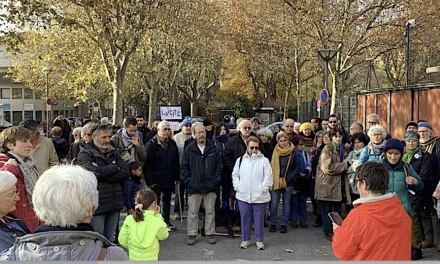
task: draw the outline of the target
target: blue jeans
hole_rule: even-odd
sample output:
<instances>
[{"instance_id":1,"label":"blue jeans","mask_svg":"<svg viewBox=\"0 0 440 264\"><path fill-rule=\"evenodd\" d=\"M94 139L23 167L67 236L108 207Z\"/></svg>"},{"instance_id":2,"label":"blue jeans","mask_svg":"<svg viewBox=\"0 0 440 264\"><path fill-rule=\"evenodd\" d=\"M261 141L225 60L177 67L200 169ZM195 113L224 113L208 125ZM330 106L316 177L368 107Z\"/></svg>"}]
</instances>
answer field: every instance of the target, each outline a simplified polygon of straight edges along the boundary
<instances>
[{"instance_id":1,"label":"blue jeans","mask_svg":"<svg viewBox=\"0 0 440 264\"><path fill-rule=\"evenodd\" d=\"M283 208L282 212L281 225L286 225L288 221L290 213L290 203L292 192L294 188L294 186L288 186L287 189L279 190L275 190L270 192L271 196L270 209L270 217L271 225L277 225L277 220L278 208L281 196L283 196Z\"/></svg>"},{"instance_id":2,"label":"blue jeans","mask_svg":"<svg viewBox=\"0 0 440 264\"><path fill-rule=\"evenodd\" d=\"M115 240L115 233L119 218L119 211L114 211L116 212L111 212L106 214L98 215L94 215L91 220L91 224L93 227L95 231L103 235L113 243Z\"/></svg>"},{"instance_id":3,"label":"blue jeans","mask_svg":"<svg viewBox=\"0 0 440 264\"><path fill-rule=\"evenodd\" d=\"M299 216L299 221L304 222L308 221L307 220L306 207L306 202L308 197L308 193L299 192L299 193L291 195L291 207L289 220L292 222L297 222L298 220L298 214Z\"/></svg>"}]
</instances>

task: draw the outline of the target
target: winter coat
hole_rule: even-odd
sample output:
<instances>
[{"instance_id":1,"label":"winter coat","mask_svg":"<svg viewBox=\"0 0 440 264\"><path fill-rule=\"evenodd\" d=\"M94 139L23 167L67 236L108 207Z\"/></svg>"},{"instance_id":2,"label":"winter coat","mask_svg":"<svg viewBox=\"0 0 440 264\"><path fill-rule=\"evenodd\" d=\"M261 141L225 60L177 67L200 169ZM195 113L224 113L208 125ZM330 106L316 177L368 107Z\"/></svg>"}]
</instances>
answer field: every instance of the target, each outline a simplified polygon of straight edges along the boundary
<instances>
[{"instance_id":1,"label":"winter coat","mask_svg":"<svg viewBox=\"0 0 440 264\"><path fill-rule=\"evenodd\" d=\"M409 197L411 202L411 207L413 211L422 211L425 207L430 206L432 197L432 192L430 187L431 181L430 182L432 170L431 155L426 152L420 151L414 155L411 161L411 165L422 180L424 185L423 190L414 194L409 193Z\"/></svg>"},{"instance_id":2,"label":"winter coat","mask_svg":"<svg viewBox=\"0 0 440 264\"><path fill-rule=\"evenodd\" d=\"M301 166L298 155L295 153L295 149L294 148L291 155L281 156L279 157L280 175L277 176L280 177L284 177L286 174L286 180L287 186L295 186L296 179L300 176ZM289 157L290 157L290 161L288 170L287 171L287 176L286 171L287 165L289 161ZM274 174L273 177L277 177Z\"/></svg>"},{"instance_id":3,"label":"winter coat","mask_svg":"<svg viewBox=\"0 0 440 264\"><path fill-rule=\"evenodd\" d=\"M67 140L61 137L57 137L59 138L52 138L52 141L57 154L58 158L60 162L64 160L67 156L68 152L69 152L70 144Z\"/></svg>"},{"instance_id":4,"label":"winter coat","mask_svg":"<svg viewBox=\"0 0 440 264\"><path fill-rule=\"evenodd\" d=\"M124 186L124 206L128 209L134 209L135 205L134 202L135 196L137 193L141 188L140 179L138 176L134 176L132 175L130 179L126 180Z\"/></svg>"},{"instance_id":5,"label":"winter coat","mask_svg":"<svg viewBox=\"0 0 440 264\"><path fill-rule=\"evenodd\" d=\"M46 170L50 167L57 165L59 162L58 156L52 140L43 136L44 135L39 135L37 144L35 149L31 148L30 156L32 156L35 160L35 164L39 175L43 174L45 170Z\"/></svg>"},{"instance_id":6,"label":"winter coat","mask_svg":"<svg viewBox=\"0 0 440 264\"><path fill-rule=\"evenodd\" d=\"M145 124L141 127L138 127L138 130L140 134L142 137L142 142L146 143L148 141L146 141L147 139L147 135L151 130L148 128L147 123L143 123Z\"/></svg>"},{"instance_id":7,"label":"winter coat","mask_svg":"<svg viewBox=\"0 0 440 264\"><path fill-rule=\"evenodd\" d=\"M216 191L221 181L221 177L223 166L221 156L212 142L207 140L203 155L201 152L196 141L193 141L184 151L180 168L181 179L187 187L187 194L204 194Z\"/></svg>"},{"instance_id":8,"label":"winter coat","mask_svg":"<svg viewBox=\"0 0 440 264\"><path fill-rule=\"evenodd\" d=\"M242 137L241 136L241 132L238 133L238 134L230 138L229 138L227 147L226 148L224 154L224 166L225 172L227 175L231 175L236 161L240 156L244 155L247 149L246 144Z\"/></svg>"},{"instance_id":9,"label":"winter coat","mask_svg":"<svg viewBox=\"0 0 440 264\"><path fill-rule=\"evenodd\" d=\"M65 139L68 142L70 142L70 137L72 130L72 129L69 124L67 119L64 119L64 121L61 121L57 119L54 122L54 127L56 126L61 127L62 131L62 133L61 137Z\"/></svg>"},{"instance_id":10,"label":"winter coat","mask_svg":"<svg viewBox=\"0 0 440 264\"><path fill-rule=\"evenodd\" d=\"M106 248L104 261L116 260L120 260L124 261L128 260L127 255L123 249L113 244L106 238L100 234L94 231L64 230L58 230L56 231L48 231L31 234L17 238L13 247L8 250L4 256L0 257L0 260L17 261L97 261L103 247ZM48 229L54 229L51 227L44 227Z\"/></svg>"},{"instance_id":11,"label":"winter coat","mask_svg":"<svg viewBox=\"0 0 440 264\"><path fill-rule=\"evenodd\" d=\"M124 200L123 195L123 184L129 177L129 171L128 164L123 161L118 151L110 146L109 150L105 155L96 147L92 141L85 145L80 151L78 155L78 163L86 169L94 173L98 181L99 205L94 215L108 214L107 213L118 211L122 209ZM98 166L91 164L95 162Z\"/></svg>"},{"instance_id":12,"label":"winter coat","mask_svg":"<svg viewBox=\"0 0 440 264\"><path fill-rule=\"evenodd\" d=\"M347 216L340 227L335 230L332 240L333 251L336 257L342 260L371 260L375 261L394 260L411 260L411 234L412 222L410 217L405 212L395 194L386 194L376 198L362 198L357 200L353 203L354 207Z\"/></svg>"},{"instance_id":13,"label":"winter coat","mask_svg":"<svg viewBox=\"0 0 440 264\"><path fill-rule=\"evenodd\" d=\"M319 159L319 163L317 167L315 190L315 197L317 200L338 202L343 201L343 192L342 188L344 185L345 191L345 198L347 199L347 203L351 203L350 193L350 189L346 172L348 169L348 162L340 162L340 156L331 143L328 143L323 149ZM344 158L348 154L348 150L346 147L340 146L344 148Z\"/></svg>"},{"instance_id":14,"label":"winter coat","mask_svg":"<svg viewBox=\"0 0 440 264\"><path fill-rule=\"evenodd\" d=\"M361 165L369 161L373 161L382 162L383 158L383 154L382 156L383 152L384 154L383 147L380 151L379 155L375 155L377 154L371 149L370 149L368 145L362 149L358 162L358 165Z\"/></svg>"},{"instance_id":15,"label":"winter coat","mask_svg":"<svg viewBox=\"0 0 440 264\"><path fill-rule=\"evenodd\" d=\"M274 148L270 142L268 142L264 143L260 142L259 147L261 152L269 161L270 162L271 160L274 149Z\"/></svg>"},{"instance_id":16,"label":"winter coat","mask_svg":"<svg viewBox=\"0 0 440 264\"><path fill-rule=\"evenodd\" d=\"M227 147L229 138L229 135L225 134L226 135L215 135L213 138L213 142L217 149L220 153L223 157L223 155Z\"/></svg>"},{"instance_id":17,"label":"winter coat","mask_svg":"<svg viewBox=\"0 0 440 264\"><path fill-rule=\"evenodd\" d=\"M407 186L405 179L405 174L403 166L403 162L401 159L396 167L392 168L387 160L383 160L383 163L387 168L389 172L389 183L387 193L396 193L404 208L409 215L411 212L411 203L409 199L409 194ZM417 185L410 188L416 192L422 191L424 185L422 179L418 175L410 164L407 164L409 171L409 175L417 179L418 183Z\"/></svg>"},{"instance_id":18,"label":"winter coat","mask_svg":"<svg viewBox=\"0 0 440 264\"><path fill-rule=\"evenodd\" d=\"M173 183L180 180L180 172L178 148L174 140L170 138L167 143L166 148L162 147L159 141L157 135L154 138L150 140L146 147L147 151L147 158L145 163L143 167L143 172L146 178L147 187L151 185L156 184L155 188L173 188L175 184Z\"/></svg>"},{"instance_id":19,"label":"winter coat","mask_svg":"<svg viewBox=\"0 0 440 264\"><path fill-rule=\"evenodd\" d=\"M0 253L7 249L13 246L15 241L17 237L20 237L25 235L31 233L23 220L17 218L12 214L10 213L3 217L4 223L0 220Z\"/></svg>"},{"instance_id":20,"label":"winter coat","mask_svg":"<svg viewBox=\"0 0 440 264\"><path fill-rule=\"evenodd\" d=\"M119 131L114 135L113 135L111 139L114 145L114 146L122 157L125 152L131 153L133 147L134 149L134 155L135 161L137 161L143 164L146 158L146 153L143 138L142 132L138 132L139 136L138 138L139 144L139 146L137 146L133 145L131 149L127 149L122 139L122 133L123 132ZM130 157L130 161L134 161L131 159Z\"/></svg>"},{"instance_id":21,"label":"winter coat","mask_svg":"<svg viewBox=\"0 0 440 264\"><path fill-rule=\"evenodd\" d=\"M16 187L20 192L20 200L16 202L16 209L13 213L17 217L25 222L31 232L33 232L35 228L40 225L40 221L36 216L33 210L33 206L29 200L27 194L24 183L24 176L19 166L12 165L5 163L11 158L1 153L0 158L0 171L8 171L15 175L17 179Z\"/></svg>"},{"instance_id":22,"label":"winter coat","mask_svg":"<svg viewBox=\"0 0 440 264\"><path fill-rule=\"evenodd\" d=\"M69 163L72 163L76 165L78 164L78 162L77 158L81 148L84 147L85 143L82 139L80 140L75 142L71 144L69 151L66 158Z\"/></svg>"},{"instance_id":23,"label":"winter coat","mask_svg":"<svg viewBox=\"0 0 440 264\"><path fill-rule=\"evenodd\" d=\"M353 149L347 156L344 160L344 162L345 162L349 161L351 164L347 171L350 188L351 193L358 194L359 194L358 190L357 189L357 182L355 181L356 177L356 169L358 166L358 161L362 150L361 150L357 152Z\"/></svg>"},{"instance_id":24,"label":"winter coat","mask_svg":"<svg viewBox=\"0 0 440 264\"><path fill-rule=\"evenodd\" d=\"M135 221L132 214L126 217L120 231L118 240L122 247L128 249L129 253L129 261L149 260L156 261L158 260L160 248L159 241L168 238L169 234L166 223L164 221L161 214L155 214L155 212L151 210L143 210L144 220L139 222Z\"/></svg>"},{"instance_id":25,"label":"winter coat","mask_svg":"<svg viewBox=\"0 0 440 264\"><path fill-rule=\"evenodd\" d=\"M265 203L271 200L269 189L273 183L272 171L269 160L260 152L251 156L246 152L242 157L236 160L232 175L233 185L236 192L236 198L241 201L251 204L258 203Z\"/></svg>"}]
</instances>

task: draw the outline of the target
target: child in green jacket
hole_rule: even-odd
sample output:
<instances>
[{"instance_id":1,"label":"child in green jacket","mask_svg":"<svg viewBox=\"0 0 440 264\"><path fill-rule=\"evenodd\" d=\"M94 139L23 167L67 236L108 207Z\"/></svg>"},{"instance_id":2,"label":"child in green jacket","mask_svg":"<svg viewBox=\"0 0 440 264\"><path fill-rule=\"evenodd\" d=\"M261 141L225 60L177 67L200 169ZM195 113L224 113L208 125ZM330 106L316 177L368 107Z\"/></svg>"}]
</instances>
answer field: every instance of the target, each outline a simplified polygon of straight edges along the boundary
<instances>
[{"instance_id":1,"label":"child in green jacket","mask_svg":"<svg viewBox=\"0 0 440 264\"><path fill-rule=\"evenodd\" d=\"M163 219L160 213L160 208L157 204L157 198L155 193L151 189L143 188L136 194L135 201L135 215L128 215L125 219L119 234L118 240L121 246L129 250L129 260L158 260L159 252L159 240L165 240L169 235L166 224Z\"/></svg>"}]
</instances>

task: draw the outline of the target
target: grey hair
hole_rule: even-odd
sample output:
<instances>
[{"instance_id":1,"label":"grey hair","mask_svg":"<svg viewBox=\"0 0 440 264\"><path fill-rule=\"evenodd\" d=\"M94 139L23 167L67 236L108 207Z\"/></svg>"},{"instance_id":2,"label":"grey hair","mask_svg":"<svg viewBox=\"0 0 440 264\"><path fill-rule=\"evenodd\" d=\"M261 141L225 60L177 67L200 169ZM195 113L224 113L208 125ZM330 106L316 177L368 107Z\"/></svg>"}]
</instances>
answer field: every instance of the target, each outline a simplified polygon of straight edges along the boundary
<instances>
[{"instance_id":1,"label":"grey hair","mask_svg":"<svg viewBox=\"0 0 440 264\"><path fill-rule=\"evenodd\" d=\"M294 124L295 123L294 119L288 118L283 121L283 125L286 125L286 122L289 121L290 121Z\"/></svg>"},{"instance_id":2,"label":"grey hair","mask_svg":"<svg viewBox=\"0 0 440 264\"><path fill-rule=\"evenodd\" d=\"M1 193L10 189L16 185L17 181L17 179L15 175L8 171L0 171L0 193Z\"/></svg>"},{"instance_id":3,"label":"grey hair","mask_svg":"<svg viewBox=\"0 0 440 264\"><path fill-rule=\"evenodd\" d=\"M197 125L202 125L203 127L203 123L201 122L196 122L191 125L191 129L192 135L195 135L195 129Z\"/></svg>"},{"instance_id":4,"label":"grey hair","mask_svg":"<svg viewBox=\"0 0 440 264\"><path fill-rule=\"evenodd\" d=\"M77 127L73 129L72 134L73 135L78 134L82 134L82 127Z\"/></svg>"},{"instance_id":5,"label":"grey hair","mask_svg":"<svg viewBox=\"0 0 440 264\"><path fill-rule=\"evenodd\" d=\"M419 134L413 131L409 131L405 133L404 138L405 141L410 140L414 140L419 141L420 137Z\"/></svg>"},{"instance_id":6,"label":"grey hair","mask_svg":"<svg viewBox=\"0 0 440 264\"><path fill-rule=\"evenodd\" d=\"M32 200L37 217L48 225L64 227L75 226L80 223L89 216L89 207L98 208L98 199L97 180L95 174L79 166L61 165L57 165L45 171L39 178L34 188Z\"/></svg>"},{"instance_id":7,"label":"grey hair","mask_svg":"<svg viewBox=\"0 0 440 264\"><path fill-rule=\"evenodd\" d=\"M261 129L257 131L257 136L260 137L261 135L265 135L270 139L274 138L273 137L273 134L271 130L268 128L261 128Z\"/></svg>"},{"instance_id":8,"label":"grey hair","mask_svg":"<svg viewBox=\"0 0 440 264\"><path fill-rule=\"evenodd\" d=\"M165 126L170 126L169 122L165 120L161 121L158 125L158 129L160 130Z\"/></svg>"},{"instance_id":9,"label":"grey hair","mask_svg":"<svg viewBox=\"0 0 440 264\"><path fill-rule=\"evenodd\" d=\"M89 123L88 123L81 128L81 137L83 137L83 139L86 135L86 131L87 129L91 129L95 126L97 125L91 122Z\"/></svg>"},{"instance_id":10,"label":"grey hair","mask_svg":"<svg viewBox=\"0 0 440 264\"><path fill-rule=\"evenodd\" d=\"M387 135L387 134L386 130L381 126L379 125L375 125L371 127L368 131L368 135L371 139L372 135L372 133L375 131L380 131L382 133L383 139L385 139Z\"/></svg>"},{"instance_id":11,"label":"grey hair","mask_svg":"<svg viewBox=\"0 0 440 264\"><path fill-rule=\"evenodd\" d=\"M371 114L366 117L368 118L372 118L376 119L377 122L380 122L380 118L378 114L374 113Z\"/></svg>"},{"instance_id":12,"label":"grey hair","mask_svg":"<svg viewBox=\"0 0 440 264\"><path fill-rule=\"evenodd\" d=\"M103 117L100 122L102 122L100 123L106 125L109 124L109 121L107 117Z\"/></svg>"}]
</instances>

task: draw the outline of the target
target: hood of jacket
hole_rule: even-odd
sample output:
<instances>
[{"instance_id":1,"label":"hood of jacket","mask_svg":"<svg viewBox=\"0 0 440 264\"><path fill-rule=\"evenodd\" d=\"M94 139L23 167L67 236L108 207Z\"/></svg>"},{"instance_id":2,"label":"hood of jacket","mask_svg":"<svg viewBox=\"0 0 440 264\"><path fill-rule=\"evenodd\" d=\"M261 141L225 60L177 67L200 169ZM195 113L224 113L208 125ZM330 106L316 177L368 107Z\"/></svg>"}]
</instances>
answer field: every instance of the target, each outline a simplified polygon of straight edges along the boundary
<instances>
[{"instance_id":1,"label":"hood of jacket","mask_svg":"<svg viewBox=\"0 0 440 264\"><path fill-rule=\"evenodd\" d=\"M408 215L403 215L399 212L402 208L402 204L395 193L388 193L379 197L373 198L360 198L353 202L354 207L362 210L372 217L374 218L384 226L389 227L395 227L401 225L405 221L404 217Z\"/></svg>"}]
</instances>

